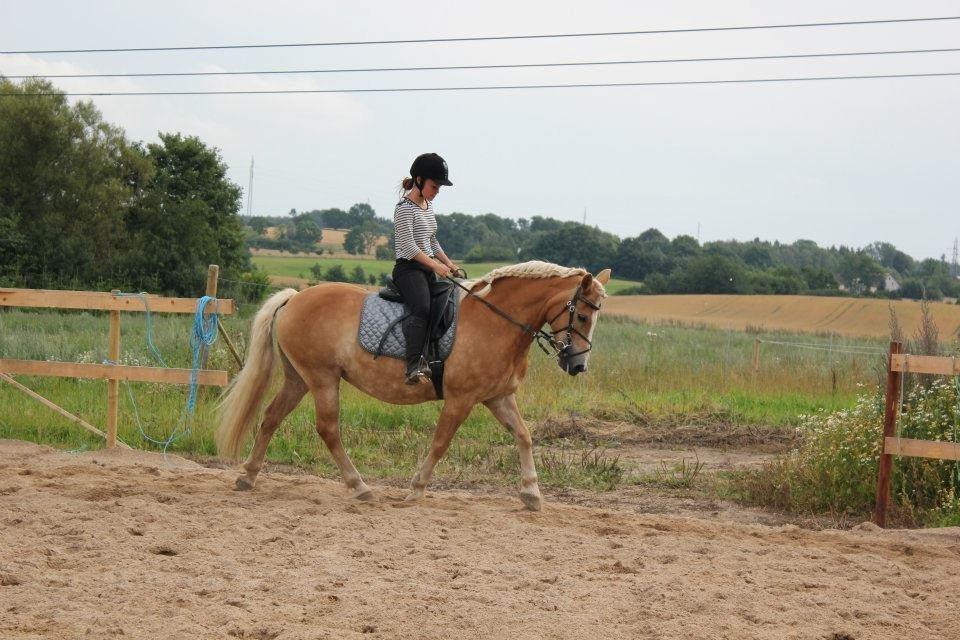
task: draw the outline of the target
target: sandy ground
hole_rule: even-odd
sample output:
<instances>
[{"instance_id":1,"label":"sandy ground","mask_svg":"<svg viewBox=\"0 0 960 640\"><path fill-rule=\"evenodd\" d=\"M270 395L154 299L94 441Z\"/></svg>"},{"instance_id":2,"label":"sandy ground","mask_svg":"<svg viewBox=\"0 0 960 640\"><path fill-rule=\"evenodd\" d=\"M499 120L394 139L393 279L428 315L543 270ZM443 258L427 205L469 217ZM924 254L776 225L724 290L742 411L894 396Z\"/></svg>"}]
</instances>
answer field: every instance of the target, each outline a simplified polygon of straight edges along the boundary
<instances>
[{"instance_id":1,"label":"sandy ground","mask_svg":"<svg viewBox=\"0 0 960 640\"><path fill-rule=\"evenodd\" d=\"M235 473L144 452L65 453L21 442L0 441L0 638L534 638L960 638L960 530L879 531L867 525L851 531L818 531L664 513L645 513L624 506L586 507L551 501L542 513L523 512L512 495L438 490L417 507L401 508L402 489L380 486L375 503L352 502L337 483L303 474L266 473L252 494L230 491Z\"/></svg>"}]
</instances>

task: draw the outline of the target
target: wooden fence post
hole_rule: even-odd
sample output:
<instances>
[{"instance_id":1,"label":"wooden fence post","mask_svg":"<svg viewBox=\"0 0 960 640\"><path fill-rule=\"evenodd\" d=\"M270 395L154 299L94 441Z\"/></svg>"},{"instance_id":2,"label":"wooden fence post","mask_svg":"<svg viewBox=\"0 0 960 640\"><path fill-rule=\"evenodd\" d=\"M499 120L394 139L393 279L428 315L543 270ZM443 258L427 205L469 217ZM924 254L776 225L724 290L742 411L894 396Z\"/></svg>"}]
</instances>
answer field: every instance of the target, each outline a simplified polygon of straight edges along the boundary
<instances>
[{"instance_id":1,"label":"wooden fence post","mask_svg":"<svg viewBox=\"0 0 960 640\"><path fill-rule=\"evenodd\" d=\"M208 268L208 272L205 295L216 298L218 288L219 266L211 263ZM206 370L209 351L206 345L203 345L201 350L200 367Z\"/></svg>"},{"instance_id":2,"label":"wooden fence post","mask_svg":"<svg viewBox=\"0 0 960 640\"><path fill-rule=\"evenodd\" d=\"M107 383L108 391L108 404L106 438L106 446L110 448L116 446L117 439L118 413L119 379L115 378L109 378ZM120 310L110 310L109 330L108 359L115 364L120 364ZM119 290L114 290L110 293L114 295L120 294Z\"/></svg>"},{"instance_id":3,"label":"wooden fence post","mask_svg":"<svg viewBox=\"0 0 960 640\"><path fill-rule=\"evenodd\" d=\"M897 410L900 399L900 387L902 375L901 371L894 371L892 367L893 355L902 353L902 343L898 341L891 341L889 348L887 379L885 398L884 428L881 443L875 511L873 517L874 523L881 527L885 527L890 491L890 486L893 456L886 452L886 438L894 436L896 432Z\"/></svg>"},{"instance_id":4,"label":"wooden fence post","mask_svg":"<svg viewBox=\"0 0 960 640\"><path fill-rule=\"evenodd\" d=\"M757 338L755 340L753 355L753 367L754 373L758 373L760 366L760 349L761 339Z\"/></svg>"}]
</instances>

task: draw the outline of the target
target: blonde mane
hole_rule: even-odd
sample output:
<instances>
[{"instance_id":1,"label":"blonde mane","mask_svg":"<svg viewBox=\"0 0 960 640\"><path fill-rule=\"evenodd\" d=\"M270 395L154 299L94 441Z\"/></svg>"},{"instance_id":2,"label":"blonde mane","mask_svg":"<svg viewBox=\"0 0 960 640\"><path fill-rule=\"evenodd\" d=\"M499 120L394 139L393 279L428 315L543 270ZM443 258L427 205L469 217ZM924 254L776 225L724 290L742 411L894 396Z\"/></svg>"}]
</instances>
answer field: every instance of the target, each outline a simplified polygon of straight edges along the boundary
<instances>
[{"instance_id":1,"label":"blonde mane","mask_svg":"<svg viewBox=\"0 0 960 640\"><path fill-rule=\"evenodd\" d=\"M567 267L543 261L529 261L523 263L508 265L494 269L480 278L464 281L463 285L479 297L483 297L491 291L493 282L498 279L506 277L513 277L535 279L542 278L580 276L588 273L585 269ZM478 291L472 290L482 283L486 285ZM598 286L603 289L602 285L597 281Z\"/></svg>"}]
</instances>

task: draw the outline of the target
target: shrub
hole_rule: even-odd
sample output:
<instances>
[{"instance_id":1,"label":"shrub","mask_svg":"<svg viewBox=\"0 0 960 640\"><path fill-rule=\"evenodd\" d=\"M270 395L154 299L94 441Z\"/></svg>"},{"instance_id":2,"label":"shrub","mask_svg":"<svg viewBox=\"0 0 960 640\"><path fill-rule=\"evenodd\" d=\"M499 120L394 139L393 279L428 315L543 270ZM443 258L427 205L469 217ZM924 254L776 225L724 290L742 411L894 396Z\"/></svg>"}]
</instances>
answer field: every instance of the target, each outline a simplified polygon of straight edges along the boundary
<instances>
[{"instance_id":1,"label":"shrub","mask_svg":"<svg viewBox=\"0 0 960 640\"><path fill-rule=\"evenodd\" d=\"M366 273L361 265L356 265L351 272L350 277L350 281L354 283L361 284L366 284Z\"/></svg>"},{"instance_id":2,"label":"shrub","mask_svg":"<svg viewBox=\"0 0 960 640\"><path fill-rule=\"evenodd\" d=\"M344 268L341 264L334 264L325 271L323 279L330 282L349 282L350 279Z\"/></svg>"},{"instance_id":3,"label":"shrub","mask_svg":"<svg viewBox=\"0 0 960 640\"><path fill-rule=\"evenodd\" d=\"M852 409L803 417L800 447L757 470L736 474L732 480L733 491L743 501L799 513L829 513L862 517L871 512L874 506L883 422L884 399L882 393L862 394ZM943 524L960 520L960 463L923 458L899 457L895 461L891 484L893 518L905 524ZM937 378L925 388L920 385L907 393L898 424L899 436L926 440L958 441L960 414L958 384L948 378Z\"/></svg>"}]
</instances>

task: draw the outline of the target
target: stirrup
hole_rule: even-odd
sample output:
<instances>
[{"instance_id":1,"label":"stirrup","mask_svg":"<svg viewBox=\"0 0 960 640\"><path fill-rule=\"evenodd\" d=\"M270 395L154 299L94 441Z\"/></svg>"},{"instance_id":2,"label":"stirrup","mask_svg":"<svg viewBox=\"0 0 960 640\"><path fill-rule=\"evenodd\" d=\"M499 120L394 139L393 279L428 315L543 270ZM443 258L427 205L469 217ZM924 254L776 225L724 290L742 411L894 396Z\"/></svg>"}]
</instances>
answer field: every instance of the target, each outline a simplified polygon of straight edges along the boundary
<instances>
[{"instance_id":1,"label":"stirrup","mask_svg":"<svg viewBox=\"0 0 960 640\"><path fill-rule=\"evenodd\" d=\"M414 385L418 384L423 380L431 380L432 376L432 372L424 357L421 356L419 362L413 367L407 369L405 376L405 383L409 385Z\"/></svg>"}]
</instances>

